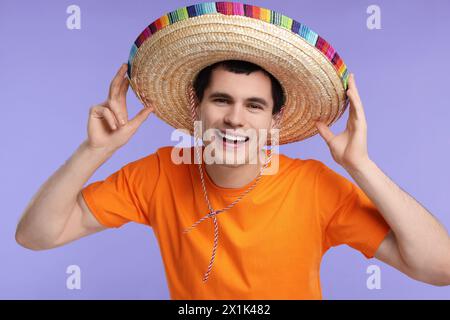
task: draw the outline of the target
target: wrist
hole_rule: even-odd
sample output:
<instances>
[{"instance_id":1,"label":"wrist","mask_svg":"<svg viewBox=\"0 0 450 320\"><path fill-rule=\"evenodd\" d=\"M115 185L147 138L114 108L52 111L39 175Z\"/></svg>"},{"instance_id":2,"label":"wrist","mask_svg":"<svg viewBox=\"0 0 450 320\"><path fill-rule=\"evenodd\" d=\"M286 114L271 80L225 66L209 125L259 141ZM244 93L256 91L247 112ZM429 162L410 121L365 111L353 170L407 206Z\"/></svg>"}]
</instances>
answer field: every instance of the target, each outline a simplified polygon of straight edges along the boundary
<instances>
[{"instance_id":1,"label":"wrist","mask_svg":"<svg viewBox=\"0 0 450 320\"><path fill-rule=\"evenodd\" d=\"M112 156L114 154L115 150L112 149L107 147L95 147L91 145L90 145L88 140L84 140L86 141L83 141L79 148L81 152L88 154L93 157L108 158Z\"/></svg>"},{"instance_id":2,"label":"wrist","mask_svg":"<svg viewBox=\"0 0 450 320\"><path fill-rule=\"evenodd\" d=\"M347 172L353 177L358 176L360 176L372 171L377 167L375 163L369 158L365 158L355 164L350 166L344 167Z\"/></svg>"}]
</instances>

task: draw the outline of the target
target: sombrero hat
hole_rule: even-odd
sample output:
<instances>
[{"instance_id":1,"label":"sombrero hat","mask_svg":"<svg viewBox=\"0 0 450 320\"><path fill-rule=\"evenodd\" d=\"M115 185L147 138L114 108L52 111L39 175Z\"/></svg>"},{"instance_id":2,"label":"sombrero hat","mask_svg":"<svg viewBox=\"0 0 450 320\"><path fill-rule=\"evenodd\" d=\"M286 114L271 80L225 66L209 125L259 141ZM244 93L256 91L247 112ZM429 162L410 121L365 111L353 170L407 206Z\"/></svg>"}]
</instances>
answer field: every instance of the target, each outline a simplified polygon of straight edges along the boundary
<instances>
[{"instance_id":1,"label":"sombrero hat","mask_svg":"<svg viewBox=\"0 0 450 320\"><path fill-rule=\"evenodd\" d=\"M338 120L345 110L349 101L346 94L349 73L345 64L333 47L315 32L303 24L277 12L257 6L233 2L205 2L177 9L155 20L142 31L132 46L128 63L128 76L132 89L144 106L152 104L158 117L174 128L187 130L193 136L194 128L190 108L189 92L191 92L195 77L202 69L216 62L224 60L244 60L257 64L273 75L281 84L286 99L282 118L280 123L279 144L283 144L303 140L316 134L317 130L313 121L319 119L329 126Z\"/></svg>"}]
</instances>

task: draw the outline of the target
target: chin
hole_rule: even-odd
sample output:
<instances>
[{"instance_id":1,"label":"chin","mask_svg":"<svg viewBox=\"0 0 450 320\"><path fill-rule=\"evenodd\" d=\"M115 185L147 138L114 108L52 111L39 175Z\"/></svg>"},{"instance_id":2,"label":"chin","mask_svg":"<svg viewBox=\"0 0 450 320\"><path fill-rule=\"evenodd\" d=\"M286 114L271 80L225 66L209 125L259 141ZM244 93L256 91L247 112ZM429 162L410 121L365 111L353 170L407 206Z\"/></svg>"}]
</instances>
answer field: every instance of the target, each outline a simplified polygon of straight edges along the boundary
<instances>
[{"instance_id":1,"label":"chin","mask_svg":"<svg viewBox=\"0 0 450 320\"><path fill-rule=\"evenodd\" d=\"M224 164L218 164L218 165L229 168L237 168L244 165L245 164L228 164L222 163Z\"/></svg>"}]
</instances>

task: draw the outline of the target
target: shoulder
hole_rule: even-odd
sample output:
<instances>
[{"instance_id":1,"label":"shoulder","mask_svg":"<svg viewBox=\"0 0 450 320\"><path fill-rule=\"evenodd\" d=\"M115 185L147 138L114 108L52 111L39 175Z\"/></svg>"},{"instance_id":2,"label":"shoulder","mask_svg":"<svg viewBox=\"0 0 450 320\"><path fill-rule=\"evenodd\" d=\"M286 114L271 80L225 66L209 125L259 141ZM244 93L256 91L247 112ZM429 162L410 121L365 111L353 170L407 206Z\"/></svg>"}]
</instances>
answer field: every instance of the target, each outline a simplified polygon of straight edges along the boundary
<instances>
[{"instance_id":1,"label":"shoulder","mask_svg":"<svg viewBox=\"0 0 450 320\"><path fill-rule=\"evenodd\" d=\"M344 169L334 169L329 166L323 162L317 160L313 160L315 168L315 182L318 192L324 197L332 197L336 196L340 198L346 197L353 193L354 189L354 183L347 177Z\"/></svg>"},{"instance_id":2,"label":"shoulder","mask_svg":"<svg viewBox=\"0 0 450 320\"><path fill-rule=\"evenodd\" d=\"M299 174L305 175L310 177L314 177L318 175L321 171L328 167L322 162L320 160L309 158L290 157L290 156L280 153L279 155L280 163L280 167L285 170L294 171Z\"/></svg>"},{"instance_id":3,"label":"shoulder","mask_svg":"<svg viewBox=\"0 0 450 320\"><path fill-rule=\"evenodd\" d=\"M293 158L286 155L280 154L280 160L281 168L285 168L284 170L291 171L300 176L300 180L304 182L309 181L313 182L318 189L324 192L332 192L339 188L342 191L351 191L352 187L352 182L344 176L344 173L340 173L339 170L333 169L325 163L317 159L309 158L305 159L301 158Z\"/></svg>"},{"instance_id":4,"label":"shoulder","mask_svg":"<svg viewBox=\"0 0 450 320\"><path fill-rule=\"evenodd\" d=\"M122 169L130 176L135 175L139 175L143 177L147 174L151 173L151 174L162 171L165 167L170 166L171 162L171 154L174 147L172 146L164 146L159 148L152 153L139 158L126 164Z\"/></svg>"},{"instance_id":5,"label":"shoulder","mask_svg":"<svg viewBox=\"0 0 450 320\"><path fill-rule=\"evenodd\" d=\"M127 164L127 166L133 167L135 168L145 166L153 162L157 162L163 165L171 160L172 151L176 148L172 146L161 146L163 147L159 147L156 151L152 153L137 159Z\"/></svg>"}]
</instances>

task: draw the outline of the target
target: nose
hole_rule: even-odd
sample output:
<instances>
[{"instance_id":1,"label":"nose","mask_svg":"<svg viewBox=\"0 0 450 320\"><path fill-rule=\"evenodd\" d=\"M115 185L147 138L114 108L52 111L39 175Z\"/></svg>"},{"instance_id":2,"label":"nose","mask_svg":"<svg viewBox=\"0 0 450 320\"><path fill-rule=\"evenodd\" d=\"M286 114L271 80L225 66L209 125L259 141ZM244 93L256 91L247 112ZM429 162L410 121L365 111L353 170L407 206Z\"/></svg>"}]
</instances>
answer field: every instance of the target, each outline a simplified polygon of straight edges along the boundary
<instances>
[{"instance_id":1,"label":"nose","mask_svg":"<svg viewBox=\"0 0 450 320\"><path fill-rule=\"evenodd\" d=\"M244 109L239 105L236 104L228 108L227 112L224 117L224 123L234 128L237 127L242 127L244 126L244 122L242 109Z\"/></svg>"}]
</instances>

